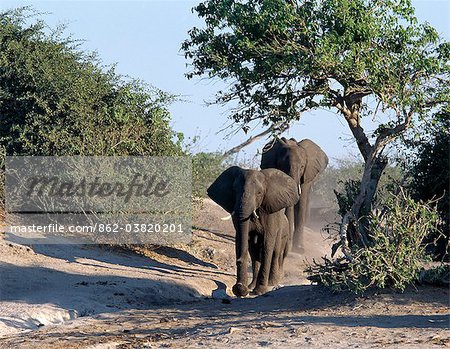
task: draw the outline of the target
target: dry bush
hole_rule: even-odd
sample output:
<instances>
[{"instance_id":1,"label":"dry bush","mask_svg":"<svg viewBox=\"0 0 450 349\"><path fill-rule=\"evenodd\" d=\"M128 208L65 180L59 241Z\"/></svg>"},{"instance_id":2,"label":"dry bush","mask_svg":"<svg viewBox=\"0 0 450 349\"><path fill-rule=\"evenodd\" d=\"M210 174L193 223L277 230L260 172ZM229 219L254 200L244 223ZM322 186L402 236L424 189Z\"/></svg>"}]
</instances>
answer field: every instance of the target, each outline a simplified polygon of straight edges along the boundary
<instances>
[{"instance_id":1,"label":"dry bush","mask_svg":"<svg viewBox=\"0 0 450 349\"><path fill-rule=\"evenodd\" d=\"M416 202L401 190L397 195L390 194L378 214L373 213L369 218L371 242L369 246L362 248L355 246L351 249L352 259L340 258L333 259L324 258L322 263L315 262L308 267L307 271L312 282L322 284L334 290L350 290L356 293L362 293L369 288L374 287L382 289L387 287L402 291L410 284L418 280L424 261L428 260L426 253L426 246L423 242L425 237L431 232L436 232L438 221L438 216L436 210L430 203Z\"/></svg>"}]
</instances>

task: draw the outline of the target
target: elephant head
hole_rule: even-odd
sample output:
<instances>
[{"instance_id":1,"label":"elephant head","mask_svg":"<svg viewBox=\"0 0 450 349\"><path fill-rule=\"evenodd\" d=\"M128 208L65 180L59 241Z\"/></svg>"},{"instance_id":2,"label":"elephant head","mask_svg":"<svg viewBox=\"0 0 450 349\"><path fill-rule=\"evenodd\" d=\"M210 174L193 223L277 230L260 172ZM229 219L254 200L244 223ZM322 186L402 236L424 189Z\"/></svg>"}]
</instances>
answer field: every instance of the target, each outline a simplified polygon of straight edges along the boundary
<instances>
[{"instance_id":1,"label":"elephant head","mask_svg":"<svg viewBox=\"0 0 450 349\"><path fill-rule=\"evenodd\" d=\"M313 181L317 176L321 172L325 169L328 163L328 158L321 148L311 140L307 139L297 142L294 138L288 139L281 137L265 145L262 156L261 165L261 169L272 168L276 168L291 176L298 184L309 183Z\"/></svg>"},{"instance_id":2,"label":"elephant head","mask_svg":"<svg viewBox=\"0 0 450 349\"><path fill-rule=\"evenodd\" d=\"M233 289L234 294L238 296L244 296L248 294L248 279L247 275L249 231L256 220L263 221L264 217L294 204L299 200L296 182L287 175L276 169L268 169L260 171L243 169L237 166L233 166L224 171L207 190L208 196L232 215L233 221L236 231L236 250L237 282Z\"/></svg>"}]
</instances>

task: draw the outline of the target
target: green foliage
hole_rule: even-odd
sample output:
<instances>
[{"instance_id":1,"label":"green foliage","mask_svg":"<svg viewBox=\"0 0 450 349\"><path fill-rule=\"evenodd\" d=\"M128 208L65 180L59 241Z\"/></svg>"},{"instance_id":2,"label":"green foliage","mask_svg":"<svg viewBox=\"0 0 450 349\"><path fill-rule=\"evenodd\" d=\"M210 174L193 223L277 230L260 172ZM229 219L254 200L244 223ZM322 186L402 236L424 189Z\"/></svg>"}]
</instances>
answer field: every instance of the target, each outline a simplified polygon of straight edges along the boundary
<instances>
[{"instance_id":1,"label":"green foliage","mask_svg":"<svg viewBox=\"0 0 450 349\"><path fill-rule=\"evenodd\" d=\"M336 159L321 173L316 182L314 182L312 193L313 193L312 200L316 206L328 207L332 208L337 213L338 207L336 204L336 197L334 194L334 189L341 193L344 183L352 179L356 179L361 177L364 164L356 159L347 158L345 159Z\"/></svg>"},{"instance_id":2,"label":"green foliage","mask_svg":"<svg viewBox=\"0 0 450 349\"><path fill-rule=\"evenodd\" d=\"M238 166L251 169L259 169L259 158L252 156L245 157L245 153L241 153L241 156L237 159L230 156L224 156L224 154L220 152L211 153L199 152L191 155L192 163L192 185L194 197L203 198L207 196L206 190L219 175L227 168L231 166Z\"/></svg>"},{"instance_id":3,"label":"green foliage","mask_svg":"<svg viewBox=\"0 0 450 349\"><path fill-rule=\"evenodd\" d=\"M388 198L379 214L373 214L369 217L371 244L365 248L354 246L352 252L353 260L349 261L342 259L330 260L325 258L324 263L311 265L308 270L310 280L322 284L335 290L350 290L356 293L362 293L371 287L382 288L390 287L402 291L410 284L418 280L423 261L427 258L423 241L426 235L436 230L438 217L435 209L426 203L416 202L402 191L396 195L392 195Z\"/></svg>"},{"instance_id":4,"label":"green foliage","mask_svg":"<svg viewBox=\"0 0 450 349\"><path fill-rule=\"evenodd\" d=\"M193 8L205 22L205 28L192 28L189 33L190 38L183 43L182 48L194 67L187 77L202 76L224 79L230 82L230 88L226 91L220 91L217 96L217 103L226 103L233 100L238 103L232 115L235 121L246 124L257 118L268 124L299 119L301 111L322 107L344 109L344 104L350 109L353 104L366 96L359 110L362 116L375 115L374 105L378 103L383 111L394 117L379 126L376 135L400 131L394 128L411 115L422 116L437 105L442 105L449 102L450 43L444 42L430 25L418 23L410 0L289 0L207 0Z\"/></svg>"},{"instance_id":5,"label":"green foliage","mask_svg":"<svg viewBox=\"0 0 450 349\"><path fill-rule=\"evenodd\" d=\"M2 116L0 124L0 147L4 148L7 155L176 155L182 154L180 143L173 140L178 137L169 126L170 117L167 107L174 97L135 80L126 80L111 68L105 70L100 61L95 55L81 51L76 41L63 36L62 31L53 31L49 33L45 23L37 18L27 7L17 10L0 13L0 112Z\"/></svg>"},{"instance_id":6,"label":"green foliage","mask_svg":"<svg viewBox=\"0 0 450 349\"><path fill-rule=\"evenodd\" d=\"M411 178L410 191L414 197L419 200L427 200L438 199L437 204L437 208L441 220L440 229L444 234L438 241L437 251L438 258L443 258L446 253L448 258L450 225L450 200L449 189L450 167L450 110L443 110L433 118L434 123L430 124L425 124L423 128L422 136L411 143L410 148L414 151L414 156L410 156L410 161L406 165ZM432 236L431 239L436 238Z\"/></svg>"},{"instance_id":7,"label":"green foliage","mask_svg":"<svg viewBox=\"0 0 450 349\"><path fill-rule=\"evenodd\" d=\"M358 192L360 183L361 182L357 179L361 177L364 167L363 162L353 159L348 158L346 159L335 159L335 164L330 164L320 176L314 184L312 194L313 206L327 207L330 212L329 216L334 216L337 214L342 216L349 211ZM380 179L373 206L374 208L379 206L388 197L390 192L395 192L399 185L405 181L405 174L399 165L391 165L386 168Z\"/></svg>"},{"instance_id":8,"label":"green foliage","mask_svg":"<svg viewBox=\"0 0 450 349\"><path fill-rule=\"evenodd\" d=\"M343 192L339 192L335 189L334 192L336 196L337 202L339 208L338 213L340 216L344 216L346 212L349 212L359 191L360 181L358 180L349 179L343 183Z\"/></svg>"},{"instance_id":9,"label":"green foliage","mask_svg":"<svg viewBox=\"0 0 450 349\"><path fill-rule=\"evenodd\" d=\"M386 199L393 193L397 193L401 188L399 184L403 183L406 179L399 166L388 166L381 177L377 187L377 191L372 202L372 209L376 209L383 205ZM350 178L340 182L336 189L333 190L336 197L338 208L338 214L342 217L350 210L359 191L361 182L362 181Z\"/></svg>"},{"instance_id":10,"label":"green foliage","mask_svg":"<svg viewBox=\"0 0 450 349\"><path fill-rule=\"evenodd\" d=\"M428 269L424 270L421 274L420 278L420 282L438 286L445 286L450 287L450 264L442 263L441 265Z\"/></svg>"},{"instance_id":11,"label":"green foliage","mask_svg":"<svg viewBox=\"0 0 450 349\"><path fill-rule=\"evenodd\" d=\"M226 167L223 163L224 159L222 153L207 153L202 152L192 155L192 185L193 193L195 197L206 197L206 190L219 175L224 171Z\"/></svg>"}]
</instances>

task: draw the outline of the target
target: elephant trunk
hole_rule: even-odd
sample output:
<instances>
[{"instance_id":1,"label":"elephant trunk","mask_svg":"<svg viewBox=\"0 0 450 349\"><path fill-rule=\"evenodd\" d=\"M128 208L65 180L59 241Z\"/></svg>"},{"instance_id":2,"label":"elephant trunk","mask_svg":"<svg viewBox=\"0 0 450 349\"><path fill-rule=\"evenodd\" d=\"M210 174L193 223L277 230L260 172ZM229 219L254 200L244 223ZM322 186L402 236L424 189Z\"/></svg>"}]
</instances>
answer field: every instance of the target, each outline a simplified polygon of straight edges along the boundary
<instances>
[{"instance_id":1,"label":"elephant trunk","mask_svg":"<svg viewBox=\"0 0 450 349\"><path fill-rule=\"evenodd\" d=\"M235 245L236 255L237 277L237 281L232 290L234 294L238 297L245 297L249 293L248 284L248 259L249 237L249 226L250 222L247 218L242 219L237 215L233 217L236 229L236 241Z\"/></svg>"}]
</instances>

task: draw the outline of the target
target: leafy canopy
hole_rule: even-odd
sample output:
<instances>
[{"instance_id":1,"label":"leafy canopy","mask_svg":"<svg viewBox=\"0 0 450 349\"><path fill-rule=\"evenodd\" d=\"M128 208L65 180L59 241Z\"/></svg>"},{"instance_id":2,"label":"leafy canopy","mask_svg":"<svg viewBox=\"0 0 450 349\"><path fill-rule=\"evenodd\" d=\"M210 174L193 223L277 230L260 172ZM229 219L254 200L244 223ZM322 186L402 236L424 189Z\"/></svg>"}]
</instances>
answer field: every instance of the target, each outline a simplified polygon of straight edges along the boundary
<instances>
[{"instance_id":1,"label":"leafy canopy","mask_svg":"<svg viewBox=\"0 0 450 349\"><path fill-rule=\"evenodd\" d=\"M6 155L179 155L183 152L176 136L169 125L170 117L167 106L174 98L159 90L149 87L138 81L124 78L116 73L113 68L105 69L95 55L80 51L79 42L64 37L61 30L50 31L31 9L25 8L0 13L0 147Z\"/></svg>"},{"instance_id":2,"label":"leafy canopy","mask_svg":"<svg viewBox=\"0 0 450 349\"><path fill-rule=\"evenodd\" d=\"M224 79L230 82L230 89L217 93L217 102L222 103L237 101L237 107L233 110L232 119L245 125L253 120L260 119L266 124L298 120L301 112L317 107L336 108L343 113L352 128L359 124L359 117L371 115L381 110L391 117L389 122L379 127L378 133L388 138L409 126L413 116L423 116L441 104L449 102L449 73L450 43L442 41L435 29L426 23L418 23L410 0L229 0L207 0L194 9L205 22L205 28L193 28L189 33L190 37L182 46L186 57L192 62L192 70L187 77L202 76Z\"/></svg>"}]
</instances>

